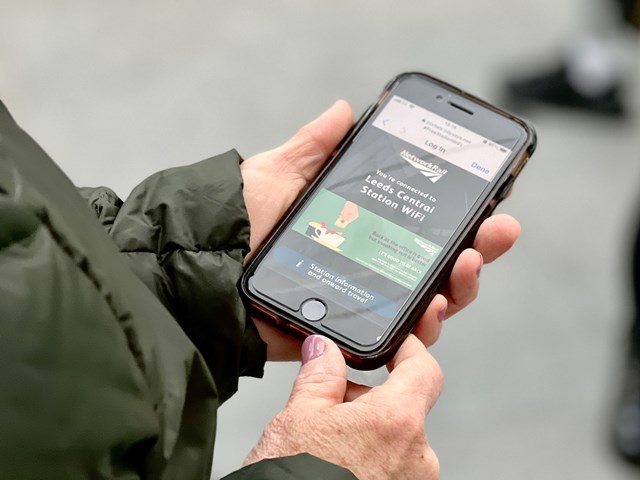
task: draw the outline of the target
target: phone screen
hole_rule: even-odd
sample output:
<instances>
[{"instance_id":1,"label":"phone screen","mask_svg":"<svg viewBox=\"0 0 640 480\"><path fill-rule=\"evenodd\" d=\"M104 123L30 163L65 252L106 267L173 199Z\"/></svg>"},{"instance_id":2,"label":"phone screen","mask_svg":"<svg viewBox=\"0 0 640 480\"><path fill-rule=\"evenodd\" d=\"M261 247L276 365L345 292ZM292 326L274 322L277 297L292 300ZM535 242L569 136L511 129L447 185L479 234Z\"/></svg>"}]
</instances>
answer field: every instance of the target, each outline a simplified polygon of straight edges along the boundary
<instances>
[{"instance_id":1,"label":"phone screen","mask_svg":"<svg viewBox=\"0 0 640 480\"><path fill-rule=\"evenodd\" d=\"M481 118L474 119L480 127L475 131L461 121L468 113L460 111L444 116L446 97L437 94L437 90L417 91L420 87L405 83L388 94L378 108L277 239L249 280L251 290L303 322L314 324L314 328L345 339L363 348L374 346L384 337L415 292L422 286L457 231L513 154L512 149L520 139L522 133L515 128L491 128L487 131L507 132L500 138L483 136ZM322 306L321 310L304 309L304 304L311 299ZM420 102L419 97L429 98L430 108Z\"/></svg>"}]
</instances>

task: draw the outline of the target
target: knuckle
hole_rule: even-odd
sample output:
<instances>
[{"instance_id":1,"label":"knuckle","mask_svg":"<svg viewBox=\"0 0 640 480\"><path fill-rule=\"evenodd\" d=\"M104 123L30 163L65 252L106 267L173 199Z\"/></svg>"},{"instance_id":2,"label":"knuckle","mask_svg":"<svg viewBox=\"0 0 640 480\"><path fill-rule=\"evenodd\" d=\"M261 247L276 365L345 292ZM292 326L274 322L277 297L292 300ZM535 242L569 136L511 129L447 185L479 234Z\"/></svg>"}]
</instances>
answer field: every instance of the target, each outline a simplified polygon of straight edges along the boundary
<instances>
[{"instance_id":1,"label":"knuckle","mask_svg":"<svg viewBox=\"0 0 640 480\"><path fill-rule=\"evenodd\" d=\"M424 394L426 398L426 405L427 411L433 407L437 401L442 391L444 383L444 376L440 366L434 359L429 365L429 366L422 378L422 386Z\"/></svg>"},{"instance_id":2,"label":"knuckle","mask_svg":"<svg viewBox=\"0 0 640 480\"><path fill-rule=\"evenodd\" d=\"M434 361L431 369L431 373L429 377L431 383L431 387L437 394L439 396L442 390L444 383L444 375L442 369L438 363Z\"/></svg>"},{"instance_id":3,"label":"knuckle","mask_svg":"<svg viewBox=\"0 0 640 480\"><path fill-rule=\"evenodd\" d=\"M411 365L413 373L412 383L416 386L416 390L423 392L432 392L438 395L440 394L444 380L443 372L439 364L431 355L427 353L426 357L409 359L414 365Z\"/></svg>"},{"instance_id":4,"label":"knuckle","mask_svg":"<svg viewBox=\"0 0 640 480\"><path fill-rule=\"evenodd\" d=\"M429 446L424 454L425 470L426 478L430 480L436 480L440 478L440 463L438 458L434 451Z\"/></svg>"},{"instance_id":5,"label":"knuckle","mask_svg":"<svg viewBox=\"0 0 640 480\"><path fill-rule=\"evenodd\" d=\"M424 439L425 435L424 428L424 413L416 412L416 410L411 408L402 408L390 412L385 423L385 427L392 436L400 435L408 441L412 442L416 439Z\"/></svg>"},{"instance_id":6,"label":"knuckle","mask_svg":"<svg viewBox=\"0 0 640 480\"><path fill-rule=\"evenodd\" d=\"M296 403L307 398L321 398L331 400L342 401L344 397L346 385L344 377L338 374L326 371L314 371L310 372L301 373L297 378L292 391L290 399L290 403Z\"/></svg>"},{"instance_id":7,"label":"knuckle","mask_svg":"<svg viewBox=\"0 0 640 480\"><path fill-rule=\"evenodd\" d=\"M475 284L472 288L467 288L462 291L455 289L451 289L452 294L451 299L458 311L464 308L474 301L477 297L479 289L479 285L476 281Z\"/></svg>"},{"instance_id":8,"label":"knuckle","mask_svg":"<svg viewBox=\"0 0 640 480\"><path fill-rule=\"evenodd\" d=\"M438 458L433 450L426 444L421 446L419 452L414 452L414 456L408 457L414 459L409 468L405 468L402 478L411 479L438 480L440 477L440 463Z\"/></svg>"}]
</instances>

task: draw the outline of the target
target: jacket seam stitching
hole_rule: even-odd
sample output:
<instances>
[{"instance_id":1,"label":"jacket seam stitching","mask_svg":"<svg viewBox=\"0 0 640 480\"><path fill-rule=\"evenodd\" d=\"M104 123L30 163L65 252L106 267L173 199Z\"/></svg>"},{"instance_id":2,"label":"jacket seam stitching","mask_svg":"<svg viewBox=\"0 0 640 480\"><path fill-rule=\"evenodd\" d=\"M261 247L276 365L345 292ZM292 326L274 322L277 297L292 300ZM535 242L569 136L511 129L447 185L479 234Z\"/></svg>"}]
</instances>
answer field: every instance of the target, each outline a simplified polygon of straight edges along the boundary
<instances>
[{"instance_id":1,"label":"jacket seam stitching","mask_svg":"<svg viewBox=\"0 0 640 480\"><path fill-rule=\"evenodd\" d=\"M105 301L107 306L114 316L121 328L126 340L127 345L137 365L143 374L147 373L143 360L143 352L141 347L132 334L131 330L124 325L132 318L131 313L126 311L119 313L119 309L116 305L111 290L107 290L91 267L88 256L76 248L67 241L65 236L55 228L45 209L33 213L35 213L60 249L66 254L69 259L79 270L94 286L99 296Z\"/></svg>"}]
</instances>

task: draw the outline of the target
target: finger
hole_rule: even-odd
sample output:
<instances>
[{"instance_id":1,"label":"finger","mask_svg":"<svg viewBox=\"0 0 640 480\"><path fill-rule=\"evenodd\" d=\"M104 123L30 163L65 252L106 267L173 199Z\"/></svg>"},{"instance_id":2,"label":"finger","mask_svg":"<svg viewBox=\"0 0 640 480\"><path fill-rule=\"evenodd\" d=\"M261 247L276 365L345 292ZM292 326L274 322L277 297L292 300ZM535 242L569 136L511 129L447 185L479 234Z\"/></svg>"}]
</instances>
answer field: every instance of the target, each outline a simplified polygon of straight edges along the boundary
<instances>
[{"instance_id":1,"label":"finger","mask_svg":"<svg viewBox=\"0 0 640 480\"><path fill-rule=\"evenodd\" d=\"M503 214L497 214L486 219L482 224L479 229L472 247L482 254L485 263L489 263L493 261L510 249L517 239L520 233L521 229L519 222L509 215Z\"/></svg>"},{"instance_id":2,"label":"finger","mask_svg":"<svg viewBox=\"0 0 640 480\"><path fill-rule=\"evenodd\" d=\"M409 408L417 405L427 413L435 404L442 390L443 379L440 367L434 358L429 354L424 345L416 336L410 333L387 366L390 372L389 376L383 385L373 389L378 397L386 394L396 408L403 408L398 403L404 399L404 407Z\"/></svg>"},{"instance_id":3,"label":"finger","mask_svg":"<svg viewBox=\"0 0 640 480\"><path fill-rule=\"evenodd\" d=\"M359 384L355 382L348 381L345 395L344 400L346 402L351 402L364 395L370 392L372 388L366 385Z\"/></svg>"},{"instance_id":4,"label":"finger","mask_svg":"<svg viewBox=\"0 0 640 480\"><path fill-rule=\"evenodd\" d=\"M273 152L286 164L294 165L297 172L305 178L307 182L314 178L326 160L353 125L353 115L350 105L342 100L338 100L330 108L317 118L304 126L289 140Z\"/></svg>"},{"instance_id":5,"label":"finger","mask_svg":"<svg viewBox=\"0 0 640 480\"><path fill-rule=\"evenodd\" d=\"M258 317L251 317L263 342L267 344L267 360L272 361L300 361L301 342L296 338L285 333L268 322Z\"/></svg>"},{"instance_id":6,"label":"finger","mask_svg":"<svg viewBox=\"0 0 640 480\"><path fill-rule=\"evenodd\" d=\"M424 313L417 322L413 330L413 334L427 347L436 342L440 335L442 328L442 323L446 317L448 306L448 301L443 295L437 294L431 302Z\"/></svg>"},{"instance_id":7,"label":"finger","mask_svg":"<svg viewBox=\"0 0 640 480\"><path fill-rule=\"evenodd\" d=\"M479 289L479 277L483 264L483 257L480 253L473 249L466 249L460 255L456 261L448 281L447 288L444 293L447 297L449 303L446 318L458 312L472 302L477 296Z\"/></svg>"},{"instance_id":8,"label":"finger","mask_svg":"<svg viewBox=\"0 0 640 480\"><path fill-rule=\"evenodd\" d=\"M308 411L319 410L333 406L343 402L346 393L347 379L347 370L345 360L336 344L327 338L316 335L311 335L302 344L302 365L296 378L288 404L290 408L300 408Z\"/></svg>"}]
</instances>

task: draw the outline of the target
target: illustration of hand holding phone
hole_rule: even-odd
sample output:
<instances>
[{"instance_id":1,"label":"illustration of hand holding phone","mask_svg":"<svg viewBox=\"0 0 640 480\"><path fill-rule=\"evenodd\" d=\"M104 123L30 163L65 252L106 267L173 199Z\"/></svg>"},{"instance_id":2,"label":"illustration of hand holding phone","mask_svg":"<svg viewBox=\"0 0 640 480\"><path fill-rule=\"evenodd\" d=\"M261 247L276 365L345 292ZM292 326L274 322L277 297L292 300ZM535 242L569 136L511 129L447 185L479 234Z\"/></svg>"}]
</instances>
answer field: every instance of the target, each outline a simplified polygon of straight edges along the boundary
<instances>
[{"instance_id":1,"label":"illustration of hand holding phone","mask_svg":"<svg viewBox=\"0 0 640 480\"><path fill-rule=\"evenodd\" d=\"M339 216L336 220L334 224L336 227L344 229L353 221L357 219L359 215L358 206L354 203L350 201L347 201L341 211Z\"/></svg>"}]
</instances>

